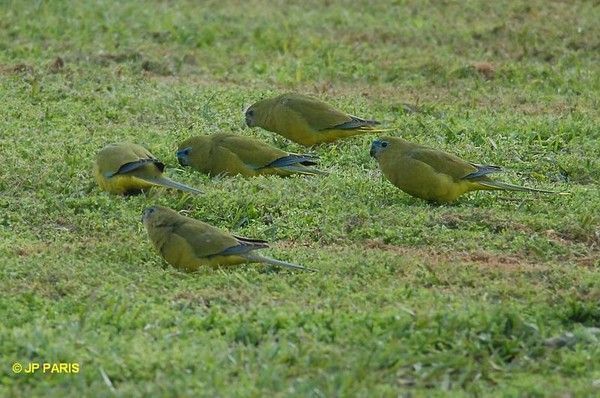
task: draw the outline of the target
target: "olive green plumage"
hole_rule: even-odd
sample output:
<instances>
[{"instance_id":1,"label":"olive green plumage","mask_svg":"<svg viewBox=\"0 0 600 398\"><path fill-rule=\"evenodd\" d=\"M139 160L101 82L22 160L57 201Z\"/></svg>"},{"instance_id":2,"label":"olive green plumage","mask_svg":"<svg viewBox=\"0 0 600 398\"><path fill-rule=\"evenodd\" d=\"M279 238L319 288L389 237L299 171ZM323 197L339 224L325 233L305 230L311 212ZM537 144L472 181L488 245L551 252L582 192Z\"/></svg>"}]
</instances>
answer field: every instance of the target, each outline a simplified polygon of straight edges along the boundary
<instances>
[{"instance_id":1,"label":"olive green plumage","mask_svg":"<svg viewBox=\"0 0 600 398\"><path fill-rule=\"evenodd\" d=\"M316 157L309 155L292 154L271 146L256 139L229 133L219 133L210 135L192 137L179 144L177 155L180 165L189 166L201 172L211 175L235 175L239 174L248 177L263 175L270 175L289 176L295 174L325 174L312 166L316 165Z\"/></svg>"},{"instance_id":2,"label":"olive green plumage","mask_svg":"<svg viewBox=\"0 0 600 398\"><path fill-rule=\"evenodd\" d=\"M347 114L319 100L304 95L289 93L272 98L261 100L250 106L245 113L245 120L248 127L260 127L279 134L297 143L307 146L334 141L338 139L365 133L373 133L383 131L375 127L380 122L360 118Z\"/></svg>"},{"instance_id":3,"label":"olive green plumage","mask_svg":"<svg viewBox=\"0 0 600 398\"><path fill-rule=\"evenodd\" d=\"M311 270L301 266L262 256L253 251L268 247L265 241L234 236L228 233L201 221L184 216L173 210L162 206L153 206L144 210L142 220L151 242L165 260L174 267L186 271L193 271L205 266L233 265L256 262L265 263L293 269Z\"/></svg>"},{"instance_id":4,"label":"olive green plumage","mask_svg":"<svg viewBox=\"0 0 600 398\"><path fill-rule=\"evenodd\" d=\"M553 192L517 186L492 180L487 174L501 171L500 167L470 163L448 153L412 143L398 137L382 137L372 143L370 154L376 158L385 177L397 187L408 194L425 200L443 203L453 202L460 196L465 193L476 190L502 190L553 193Z\"/></svg>"},{"instance_id":5,"label":"olive green plumage","mask_svg":"<svg viewBox=\"0 0 600 398\"><path fill-rule=\"evenodd\" d=\"M136 194L149 189L154 186L162 186L196 194L203 193L194 188L178 183L163 176L164 164L145 148L139 145L125 142L109 144L99 151L96 157L94 165L94 177L99 186L104 190L111 193L123 195Z\"/></svg>"}]
</instances>

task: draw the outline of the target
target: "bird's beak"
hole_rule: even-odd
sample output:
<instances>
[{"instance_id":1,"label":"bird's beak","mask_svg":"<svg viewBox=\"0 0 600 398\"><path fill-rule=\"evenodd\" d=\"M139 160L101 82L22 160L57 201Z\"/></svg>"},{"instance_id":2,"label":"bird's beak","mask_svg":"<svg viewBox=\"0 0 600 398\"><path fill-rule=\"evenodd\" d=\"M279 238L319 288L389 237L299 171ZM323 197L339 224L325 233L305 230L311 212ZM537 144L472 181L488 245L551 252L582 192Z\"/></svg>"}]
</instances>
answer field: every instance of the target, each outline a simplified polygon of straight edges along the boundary
<instances>
[{"instance_id":1,"label":"bird's beak","mask_svg":"<svg viewBox=\"0 0 600 398\"><path fill-rule=\"evenodd\" d=\"M192 149L190 148L192 147L187 147L177 151L176 154L178 161L181 166L188 166L188 155L185 153L187 152Z\"/></svg>"},{"instance_id":2,"label":"bird's beak","mask_svg":"<svg viewBox=\"0 0 600 398\"><path fill-rule=\"evenodd\" d=\"M144 210L142 214L140 222L141 221L143 223L146 217L148 210L148 208L144 209Z\"/></svg>"},{"instance_id":3,"label":"bird's beak","mask_svg":"<svg viewBox=\"0 0 600 398\"><path fill-rule=\"evenodd\" d=\"M245 118L245 122L246 126L251 128L254 126L253 121L253 119L248 113L252 105L249 105L244 111Z\"/></svg>"},{"instance_id":4,"label":"bird's beak","mask_svg":"<svg viewBox=\"0 0 600 398\"><path fill-rule=\"evenodd\" d=\"M380 142L377 140L373 142L370 149L370 156L375 157L379 151L380 147Z\"/></svg>"}]
</instances>

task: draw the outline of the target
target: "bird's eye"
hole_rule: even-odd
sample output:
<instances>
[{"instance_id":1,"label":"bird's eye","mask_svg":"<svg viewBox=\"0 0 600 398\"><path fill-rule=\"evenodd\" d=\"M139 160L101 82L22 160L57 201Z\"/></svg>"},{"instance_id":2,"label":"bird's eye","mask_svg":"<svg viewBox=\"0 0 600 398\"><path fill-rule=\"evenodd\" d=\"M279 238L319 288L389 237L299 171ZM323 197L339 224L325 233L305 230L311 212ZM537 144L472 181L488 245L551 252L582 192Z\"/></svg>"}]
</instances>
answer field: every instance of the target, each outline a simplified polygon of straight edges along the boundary
<instances>
[{"instance_id":1,"label":"bird's eye","mask_svg":"<svg viewBox=\"0 0 600 398\"><path fill-rule=\"evenodd\" d=\"M189 155L190 153L190 148L186 148L183 152L185 155Z\"/></svg>"},{"instance_id":2,"label":"bird's eye","mask_svg":"<svg viewBox=\"0 0 600 398\"><path fill-rule=\"evenodd\" d=\"M248 110L246 113L246 115L252 117L254 114L254 110Z\"/></svg>"},{"instance_id":3,"label":"bird's eye","mask_svg":"<svg viewBox=\"0 0 600 398\"><path fill-rule=\"evenodd\" d=\"M381 147L384 148L388 146L388 142L383 141L381 144Z\"/></svg>"}]
</instances>

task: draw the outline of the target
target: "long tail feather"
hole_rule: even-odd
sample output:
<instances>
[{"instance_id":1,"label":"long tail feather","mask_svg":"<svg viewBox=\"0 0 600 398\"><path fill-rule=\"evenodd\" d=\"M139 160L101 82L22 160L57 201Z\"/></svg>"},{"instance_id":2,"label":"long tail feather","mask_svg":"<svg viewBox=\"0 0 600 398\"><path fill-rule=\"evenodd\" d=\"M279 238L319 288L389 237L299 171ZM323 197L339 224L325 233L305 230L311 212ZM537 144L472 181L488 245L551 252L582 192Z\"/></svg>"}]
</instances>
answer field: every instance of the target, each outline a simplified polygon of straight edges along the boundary
<instances>
[{"instance_id":1,"label":"long tail feather","mask_svg":"<svg viewBox=\"0 0 600 398\"><path fill-rule=\"evenodd\" d=\"M553 194L557 194L560 192L530 188L509 184L497 181L476 181L480 184L484 186L492 189L514 191L529 192L533 192Z\"/></svg>"},{"instance_id":2,"label":"long tail feather","mask_svg":"<svg viewBox=\"0 0 600 398\"><path fill-rule=\"evenodd\" d=\"M293 269L316 272L317 270L305 267L299 265L278 260L268 257L262 256L258 254L254 253L248 253L245 257L249 260L254 262L258 262L265 263L282 267L290 269Z\"/></svg>"},{"instance_id":3,"label":"long tail feather","mask_svg":"<svg viewBox=\"0 0 600 398\"><path fill-rule=\"evenodd\" d=\"M378 128L360 128L359 131L366 133L376 133L393 131L396 129L390 128L384 128L386 129Z\"/></svg>"},{"instance_id":4,"label":"long tail feather","mask_svg":"<svg viewBox=\"0 0 600 398\"><path fill-rule=\"evenodd\" d=\"M197 189L175 181L165 177L158 177L156 178L144 178L144 180L155 185L157 185L169 188L175 189L193 194L202 194L205 193Z\"/></svg>"}]
</instances>

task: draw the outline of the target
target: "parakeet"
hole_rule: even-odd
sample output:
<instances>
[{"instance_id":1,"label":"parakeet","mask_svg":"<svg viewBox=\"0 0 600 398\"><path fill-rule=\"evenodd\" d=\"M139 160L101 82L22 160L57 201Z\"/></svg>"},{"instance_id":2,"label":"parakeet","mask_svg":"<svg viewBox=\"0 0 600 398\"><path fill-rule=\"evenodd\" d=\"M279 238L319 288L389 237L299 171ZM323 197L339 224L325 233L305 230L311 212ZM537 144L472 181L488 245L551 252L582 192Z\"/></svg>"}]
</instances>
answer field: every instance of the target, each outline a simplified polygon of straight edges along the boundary
<instances>
[{"instance_id":1,"label":"parakeet","mask_svg":"<svg viewBox=\"0 0 600 398\"><path fill-rule=\"evenodd\" d=\"M96 157L94 165L94 175L97 183L103 190L115 194L125 195L138 194L157 185L176 189L195 194L201 194L202 192L194 188L179 183L162 176L165 165L160 161L145 148L139 145L131 143L114 143L106 146L99 151Z\"/></svg>"},{"instance_id":2,"label":"parakeet","mask_svg":"<svg viewBox=\"0 0 600 398\"><path fill-rule=\"evenodd\" d=\"M194 271L204 266L233 265L256 262L265 263L293 269L311 270L301 266L258 255L254 250L269 247L266 241L237 237L201 221L184 216L171 209L157 205L145 209L142 216L142 221L146 229L151 242L165 260L174 267L186 271Z\"/></svg>"},{"instance_id":3,"label":"parakeet","mask_svg":"<svg viewBox=\"0 0 600 398\"><path fill-rule=\"evenodd\" d=\"M497 166L483 165L467 162L451 154L409 142L403 139L395 137L383 137L374 141L369 152L378 162L385 177L403 191L411 195L425 200L443 203L453 202L462 194L476 190L501 190L551 193L555 192L522 187L495 181L487 175L502 170Z\"/></svg>"},{"instance_id":4,"label":"parakeet","mask_svg":"<svg viewBox=\"0 0 600 398\"><path fill-rule=\"evenodd\" d=\"M229 133L218 133L210 135L193 137L181 143L177 152L177 157L181 166L190 166L197 170L214 176L222 174L229 175L235 175L239 174L249 177L260 175L270 175L289 176L293 174L326 174L312 166L317 164L315 156L292 154L271 146L256 139Z\"/></svg>"},{"instance_id":5,"label":"parakeet","mask_svg":"<svg viewBox=\"0 0 600 398\"><path fill-rule=\"evenodd\" d=\"M365 133L374 133L384 131L375 127L381 122L359 118L342 112L319 100L299 94L289 93L272 98L261 100L250 106L245 112L245 120L248 127L260 127L269 131L277 133L297 143L307 146L334 141L338 139Z\"/></svg>"}]
</instances>

